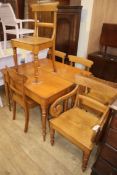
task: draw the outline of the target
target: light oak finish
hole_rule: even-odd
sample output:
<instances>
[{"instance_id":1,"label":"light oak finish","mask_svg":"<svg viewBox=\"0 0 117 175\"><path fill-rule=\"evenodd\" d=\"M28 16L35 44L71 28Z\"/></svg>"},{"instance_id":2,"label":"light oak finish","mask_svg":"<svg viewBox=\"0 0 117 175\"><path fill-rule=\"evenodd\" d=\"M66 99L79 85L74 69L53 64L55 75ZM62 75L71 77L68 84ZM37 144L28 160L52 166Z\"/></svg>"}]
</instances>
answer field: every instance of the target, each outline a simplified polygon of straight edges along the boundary
<instances>
[{"instance_id":1,"label":"light oak finish","mask_svg":"<svg viewBox=\"0 0 117 175\"><path fill-rule=\"evenodd\" d=\"M38 75L39 81L41 83L35 84L33 84L32 81L34 79L33 75L34 71L34 62L29 63L21 65L18 66L18 70L19 74L22 74L26 76L28 80L25 86L26 90L26 95L27 95L39 104L40 104L41 109L42 113L42 117L41 115L42 121L43 137L45 140L46 130L46 120L48 117L48 108L52 102L60 96L68 92L69 88L71 88L73 84L78 84L78 76L81 75L88 76L92 79L95 77L90 77L91 73L87 71L79 69L79 68L72 67L68 65L57 62L55 62L57 70L57 73L53 72L53 68L51 60L47 59L43 59L41 60L40 61L40 66ZM4 71L3 69L3 73L4 75Z\"/></svg>"},{"instance_id":2,"label":"light oak finish","mask_svg":"<svg viewBox=\"0 0 117 175\"><path fill-rule=\"evenodd\" d=\"M56 50L55 51L55 57L58 57L62 59L62 63L64 63L66 55L66 53ZM51 58L52 58L51 50L49 49L48 54L50 59Z\"/></svg>"},{"instance_id":3,"label":"light oak finish","mask_svg":"<svg viewBox=\"0 0 117 175\"><path fill-rule=\"evenodd\" d=\"M51 103L56 99L64 94L66 94L73 85L74 84L70 82L61 78L60 77L48 72L44 72L46 71L41 69L39 71L39 79L40 83L36 84L32 84L32 82L34 78L30 77L26 83L25 85L26 91L26 95L33 99L35 101L39 104L40 104L42 115L42 130L43 140L45 140L46 134L46 121L48 117L48 110Z\"/></svg>"},{"instance_id":4,"label":"light oak finish","mask_svg":"<svg viewBox=\"0 0 117 175\"><path fill-rule=\"evenodd\" d=\"M83 151L82 165L82 169L83 171L86 169L90 154L94 147L97 141L97 136L99 139L99 136L108 118L109 107L91 98L85 96L78 93L78 86L76 86L76 88L72 91L66 95L63 96L56 100L51 106L50 111L51 116L52 115L53 119L50 120L50 127L51 143L53 146L54 142L54 135L55 131L57 131L63 136L77 146ZM91 108L95 111L100 113L100 115L97 114L99 113L93 113L89 110L90 111L84 109L84 105L86 105Z\"/></svg>"},{"instance_id":5,"label":"light oak finish","mask_svg":"<svg viewBox=\"0 0 117 175\"><path fill-rule=\"evenodd\" d=\"M91 79L87 77L84 77L78 76L76 80L76 83L83 86L88 88L88 91L85 91L85 95L86 95L106 105L108 105L112 103L115 98L116 100L117 96L117 88L112 87L107 84L106 85L106 80L104 84L104 80L102 84L101 80L100 82L95 80L94 78Z\"/></svg>"},{"instance_id":6,"label":"light oak finish","mask_svg":"<svg viewBox=\"0 0 117 175\"><path fill-rule=\"evenodd\" d=\"M17 57L16 48L21 48L23 49L32 51L34 55L34 61L35 73L34 71L35 78L35 82L38 82L38 67L40 66L38 60L38 52L46 48L51 48L52 52L52 58L53 68L55 72L56 70L55 65L54 60L55 62L55 56L54 52L55 50L55 46L56 28L56 17L58 2L55 2L51 3L43 3L33 4L31 5L32 11L33 13L34 11L35 23L35 27L34 36L30 36L25 38L16 39L12 39L11 41L13 49L14 59L15 65L17 69L18 64L17 61ZM50 12L52 13L53 21L52 23L46 23L38 21L38 13L40 13L41 12ZM51 36L50 38L44 37L39 37L38 35L38 31L40 27L43 27L52 28L53 31Z\"/></svg>"},{"instance_id":7,"label":"light oak finish","mask_svg":"<svg viewBox=\"0 0 117 175\"><path fill-rule=\"evenodd\" d=\"M89 72L89 70L93 64L93 61L86 59L85 58L72 55L68 55L68 58L71 64L72 67L73 65L73 63L77 63L82 65L85 66L85 70L88 70Z\"/></svg>"},{"instance_id":8,"label":"light oak finish","mask_svg":"<svg viewBox=\"0 0 117 175\"><path fill-rule=\"evenodd\" d=\"M90 87L89 86L90 90L85 92L87 93L86 95L91 97L96 100L97 100L102 103L107 105L110 104L117 95L117 90L113 88L103 84L100 82L98 82L94 80L94 82L91 81L91 79L81 79L81 82L80 82L80 78L78 78L78 83L82 83L86 86L87 86L87 82L89 81ZM68 57L71 63L71 65L74 63L78 63L86 67L86 70L90 70L91 66L93 65L93 61L88 60L83 58L80 58L76 56L70 55L68 55Z\"/></svg>"},{"instance_id":9,"label":"light oak finish","mask_svg":"<svg viewBox=\"0 0 117 175\"><path fill-rule=\"evenodd\" d=\"M9 68L6 68L7 75L8 81L8 87L9 85L8 89L10 93L11 98L13 105L13 120L17 119L16 118L16 104L22 105L20 106L23 107L25 114L25 123L24 132L27 132L28 131L29 115L29 109L34 107L37 106L36 102L33 101L33 100L26 96L25 91L24 85L26 81L26 77L22 75L20 75L16 72L17 71Z\"/></svg>"}]
</instances>

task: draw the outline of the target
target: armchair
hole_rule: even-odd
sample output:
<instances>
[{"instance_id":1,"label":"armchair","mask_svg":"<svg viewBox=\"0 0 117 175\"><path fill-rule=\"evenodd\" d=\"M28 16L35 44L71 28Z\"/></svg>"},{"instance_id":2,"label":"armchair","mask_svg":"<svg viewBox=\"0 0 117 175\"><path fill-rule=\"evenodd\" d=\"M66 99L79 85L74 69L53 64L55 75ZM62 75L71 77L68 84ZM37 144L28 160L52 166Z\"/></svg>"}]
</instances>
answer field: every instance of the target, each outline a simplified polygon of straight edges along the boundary
<instances>
[{"instance_id":1,"label":"armchair","mask_svg":"<svg viewBox=\"0 0 117 175\"><path fill-rule=\"evenodd\" d=\"M34 33L34 30L30 29L23 28L23 23L28 22L34 22L34 20L30 19L26 19L22 20L20 19L16 19L16 17L13 10L11 5L9 3L3 4L1 2L0 9L0 18L2 23L4 35L4 49L6 49L7 35L8 34L16 35L16 38L18 38L26 34L30 34ZM11 29L8 29L8 27L11 27Z\"/></svg>"},{"instance_id":2,"label":"armchair","mask_svg":"<svg viewBox=\"0 0 117 175\"><path fill-rule=\"evenodd\" d=\"M67 139L80 148L83 152L82 164L82 168L83 172L86 169L87 165L91 152L98 141L102 132L102 130L107 121L108 117L109 108L103 104L89 97L82 95L79 94L78 90L78 86L76 86L71 92L58 99L51 105L50 109L50 113L53 118L50 121L50 129L51 145L55 144L54 143L54 136L55 130L58 132ZM88 106L93 109L88 111L84 109L84 105Z\"/></svg>"}]
</instances>

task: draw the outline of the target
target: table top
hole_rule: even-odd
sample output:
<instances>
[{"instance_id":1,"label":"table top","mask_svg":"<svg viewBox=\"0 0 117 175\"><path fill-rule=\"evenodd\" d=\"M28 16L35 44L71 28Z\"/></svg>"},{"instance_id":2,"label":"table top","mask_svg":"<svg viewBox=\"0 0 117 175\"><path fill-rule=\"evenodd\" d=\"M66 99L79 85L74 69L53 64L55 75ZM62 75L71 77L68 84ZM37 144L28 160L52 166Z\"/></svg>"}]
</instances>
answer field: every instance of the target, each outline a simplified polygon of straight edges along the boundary
<instances>
[{"instance_id":1,"label":"table top","mask_svg":"<svg viewBox=\"0 0 117 175\"><path fill-rule=\"evenodd\" d=\"M84 70L78 69L80 68L72 67L72 66L57 62L56 60L55 64L57 72L53 72L53 70L52 61L48 59L43 59L39 60L40 62L40 67L41 69L46 71L59 76L63 79L67 80L73 83L75 83L75 79L77 78L77 75L81 75L88 76L93 75L89 72ZM22 73L29 77L33 75L34 75L34 62L30 62L32 63L29 63L22 65L18 67L19 73Z\"/></svg>"},{"instance_id":2,"label":"table top","mask_svg":"<svg viewBox=\"0 0 117 175\"><path fill-rule=\"evenodd\" d=\"M36 95L40 96L41 98L46 99L50 98L51 96L56 94L68 88L73 85L73 83L64 79L63 79L55 74L50 72L45 71L44 69L40 69L39 72L39 74L38 83L34 83L34 77L29 77L25 85L26 89L30 90L32 92Z\"/></svg>"}]
</instances>

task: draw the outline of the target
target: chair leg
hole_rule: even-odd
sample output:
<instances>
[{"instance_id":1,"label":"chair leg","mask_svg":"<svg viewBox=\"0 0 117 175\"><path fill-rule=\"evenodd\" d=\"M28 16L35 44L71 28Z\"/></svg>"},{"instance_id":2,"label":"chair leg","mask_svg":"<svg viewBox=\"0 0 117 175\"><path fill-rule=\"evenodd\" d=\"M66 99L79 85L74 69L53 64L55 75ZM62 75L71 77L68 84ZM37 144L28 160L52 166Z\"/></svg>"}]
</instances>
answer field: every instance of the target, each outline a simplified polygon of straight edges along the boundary
<instances>
[{"instance_id":1,"label":"chair leg","mask_svg":"<svg viewBox=\"0 0 117 175\"><path fill-rule=\"evenodd\" d=\"M84 172L86 170L88 162L90 155L91 151L87 150L88 151L84 151L83 154L82 167L82 171Z\"/></svg>"},{"instance_id":2,"label":"chair leg","mask_svg":"<svg viewBox=\"0 0 117 175\"><path fill-rule=\"evenodd\" d=\"M25 114L25 123L24 132L26 133L28 130L29 118L29 111L27 107L26 106L24 110Z\"/></svg>"},{"instance_id":3,"label":"chair leg","mask_svg":"<svg viewBox=\"0 0 117 175\"><path fill-rule=\"evenodd\" d=\"M13 101L13 120L17 119L16 118L16 103L17 102Z\"/></svg>"},{"instance_id":4,"label":"chair leg","mask_svg":"<svg viewBox=\"0 0 117 175\"><path fill-rule=\"evenodd\" d=\"M55 47L53 42L53 45L51 49L52 55L51 53L52 59L52 63L54 72L56 72L55 59Z\"/></svg>"},{"instance_id":5,"label":"chair leg","mask_svg":"<svg viewBox=\"0 0 117 175\"><path fill-rule=\"evenodd\" d=\"M10 112L11 110L11 104L10 95L9 88L7 82L5 82L5 92L8 104L9 110Z\"/></svg>"},{"instance_id":6,"label":"chair leg","mask_svg":"<svg viewBox=\"0 0 117 175\"><path fill-rule=\"evenodd\" d=\"M54 145L54 138L55 130L53 128L52 129L50 125L50 141L51 145Z\"/></svg>"}]
</instances>

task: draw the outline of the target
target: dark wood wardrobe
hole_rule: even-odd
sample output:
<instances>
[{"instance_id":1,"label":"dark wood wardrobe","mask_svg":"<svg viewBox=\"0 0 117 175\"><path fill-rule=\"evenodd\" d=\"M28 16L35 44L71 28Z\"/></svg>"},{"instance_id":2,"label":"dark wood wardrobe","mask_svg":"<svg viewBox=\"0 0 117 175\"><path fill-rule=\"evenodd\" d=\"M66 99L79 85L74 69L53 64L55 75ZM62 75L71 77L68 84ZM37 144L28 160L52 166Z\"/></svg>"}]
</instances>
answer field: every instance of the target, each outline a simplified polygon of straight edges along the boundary
<instances>
[{"instance_id":1,"label":"dark wood wardrobe","mask_svg":"<svg viewBox=\"0 0 117 175\"><path fill-rule=\"evenodd\" d=\"M72 54L76 55L77 53L78 42L79 34L80 23L81 13L82 8L80 0L58 0L59 2L59 5L57 15L57 24L56 41L56 49L67 53L68 54ZM29 18L34 18L33 14L31 10L30 5L37 2L37 0L28 0L28 10ZM46 18L49 22L49 14L47 17L47 15L43 17ZM43 33L44 31L45 30L41 31ZM54 1L54 0L50 0L50 1Z\"/></svg>"}]
</instances>

